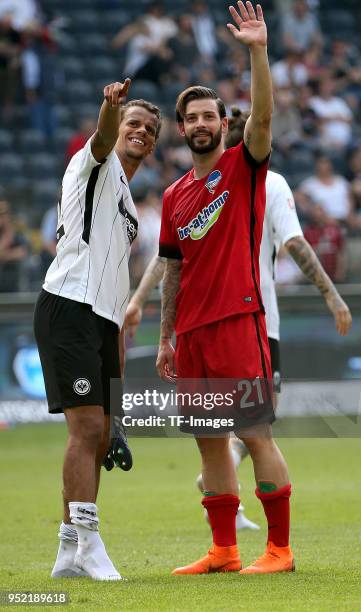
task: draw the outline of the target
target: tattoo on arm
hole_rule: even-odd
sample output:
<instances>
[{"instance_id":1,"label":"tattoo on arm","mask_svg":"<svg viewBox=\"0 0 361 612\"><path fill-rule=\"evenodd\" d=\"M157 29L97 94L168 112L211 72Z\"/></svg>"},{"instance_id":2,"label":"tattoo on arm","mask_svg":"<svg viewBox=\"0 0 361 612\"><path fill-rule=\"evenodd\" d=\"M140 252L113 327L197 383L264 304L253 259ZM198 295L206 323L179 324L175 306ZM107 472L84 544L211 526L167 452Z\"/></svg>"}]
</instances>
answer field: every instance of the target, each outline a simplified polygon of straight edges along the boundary
<instances>
[{"instance_id":1,"label":"tattoo on arm","mask_svg":"<svg viewBox=\"0 0 361 612\"><path fill-rule=\"evenodd\" d=\"M176 295L178 291L180 282L180 277L182 262L177 260L168 260L166 262L163 283L161 317L161 338L171 338L175 327L176 311Z\"/></svg>"},{"instance_id":2,"label":"tattoo on arm","mask_svg":"<svg viewBox=\"0 0 361 612\"><path fill-rule=\"evenodd\" d=\"M151 261L145 271L138 287L134 294L132 299L137 302L141 306L143 306L150 294L153 289L159 284L163 277L164 271L165 269L166 259L158 256L155 256Z\"/></svg>"},{"instance_id":3,"label":"tattoo on arm","mask_svg":"<svg viewBox=\"0 0 361 612\"><path fill-rule=\"evenodd\" d=\"M307 279L315 285L323 296L332 291L336 291L336 290L331 280L323 268L317 256L307 241L303 237L299 236L289 240L285 245L288 251Z\"/></svg>"}]
</instances>

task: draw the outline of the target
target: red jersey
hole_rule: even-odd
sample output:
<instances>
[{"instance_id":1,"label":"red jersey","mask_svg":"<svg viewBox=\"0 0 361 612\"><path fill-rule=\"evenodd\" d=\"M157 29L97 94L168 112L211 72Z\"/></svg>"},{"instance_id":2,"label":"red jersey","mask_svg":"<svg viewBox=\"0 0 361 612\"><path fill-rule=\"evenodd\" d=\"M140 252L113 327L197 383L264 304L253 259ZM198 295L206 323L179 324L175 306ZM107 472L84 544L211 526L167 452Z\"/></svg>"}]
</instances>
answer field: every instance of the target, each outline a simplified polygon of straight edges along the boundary
<instances>
[{"instance_id":1,"label":"red jersey","mask_svg":"<svg viewBox=\"0 0 361 612\"><path fill-rule=\"evenodd\" d=\"M207 176L199 180L195 179L193 169L169 187L164 193L159 256L182 260L180 288L176 298L176 331L178 335L236 314L264 311L259 286L259 255L266 199L265 183L268 166L268 158L260 164L254 160L242 142L238 146L225 151Z\"/></svg>"}]
</instances>

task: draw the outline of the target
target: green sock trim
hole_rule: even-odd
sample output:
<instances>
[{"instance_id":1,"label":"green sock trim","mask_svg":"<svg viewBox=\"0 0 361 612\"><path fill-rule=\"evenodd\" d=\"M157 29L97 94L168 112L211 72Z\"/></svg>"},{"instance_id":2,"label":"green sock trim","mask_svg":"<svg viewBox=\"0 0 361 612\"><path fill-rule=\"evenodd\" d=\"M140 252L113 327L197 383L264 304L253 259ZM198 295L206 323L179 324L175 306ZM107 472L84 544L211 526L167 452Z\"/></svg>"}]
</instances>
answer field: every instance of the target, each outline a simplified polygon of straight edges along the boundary
<instances>
[{"instance_id":1,"label":"green sock trim","mask_svg":"<svg viewBox=\"0 0 361 612\"><path fill-rule=\"evenodd\" d=\"M268 481L263 481L265 482L260 482L258 483L258 487L261 493L270 493L276 490L277 490L277 486L272 482Z\"/></svg>"},{"instance_id":2,"label":"green sock trim","mask_svg":"<svg viewBox=\"0 0 361 612\"><path fill-rule=\"evenodd\" d=\"M206 497L217 496L218 494L216 492L210 491L203 491L203 495Z\"/></svg>"}]
</instances>

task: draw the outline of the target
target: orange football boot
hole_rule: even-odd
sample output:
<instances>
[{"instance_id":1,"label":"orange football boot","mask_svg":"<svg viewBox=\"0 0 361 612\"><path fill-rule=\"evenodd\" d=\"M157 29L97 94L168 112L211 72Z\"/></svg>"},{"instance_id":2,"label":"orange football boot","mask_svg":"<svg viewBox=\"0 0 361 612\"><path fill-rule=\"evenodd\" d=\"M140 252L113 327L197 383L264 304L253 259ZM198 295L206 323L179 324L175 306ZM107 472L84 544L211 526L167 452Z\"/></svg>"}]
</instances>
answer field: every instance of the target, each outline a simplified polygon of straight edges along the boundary
<instances>
[{"instance_id":1,"label":"orange football boot","mask_svg":"<svg viewBox=\"0 0 361 612\"><path fill-rule=\"evenodd\" d=\"M239 553L237 545L222 547L213 544L205 557L187 566L177 568L172 571L172 575L201 574L205 574L217 572L224 572L239 571L242 567Z\"/></svg>"},{"instance_id":2,"label":"orange football boot","mask_svg":"<svg viewBox=\"0 0 361 612\"><path fill-rule=\"evenodd\" d=\"M295 564L293 555L290 546L284 547L277 547L272 542L268 542L265 553L252 564L241 570L239 574L260 574L295 571Z\"/></svg>"}]
</instances>

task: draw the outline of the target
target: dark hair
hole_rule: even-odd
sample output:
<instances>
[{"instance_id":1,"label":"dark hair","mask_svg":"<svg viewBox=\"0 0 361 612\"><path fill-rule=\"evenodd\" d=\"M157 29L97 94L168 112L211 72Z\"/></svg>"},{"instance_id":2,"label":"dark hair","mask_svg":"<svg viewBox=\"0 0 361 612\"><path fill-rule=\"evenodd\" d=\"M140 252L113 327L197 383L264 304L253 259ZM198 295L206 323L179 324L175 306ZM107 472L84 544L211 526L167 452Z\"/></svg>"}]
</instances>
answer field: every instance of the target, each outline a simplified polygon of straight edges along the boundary
<instances>
[{"instance_id":1,"label":"dark hair","mask_svg":"<svg viewBox=\"0 0 361 612\"><path fill-rule=\"evenodd\" d=\"M243 140L244 135L244 131L247 120L250 115L250 112L242 112L238 107L234 106L230 109L232 114L229 120L228 128L228 132L225 139L225 145L227 149L238 145L241 140Z\"/></svg>"},{"instance_id":2,"label":"dark hair","mask_svg":"<svg viewBox=\"0 0 361 612\"><path fill-rule=\"evenodd\" d=\"M206 87L200 86L192 86L183 91L178 97L176 104L176 119L178 123L183 123L186 110L187 104L191 101L198 99L213 99L216 101L219 114L222 120L226 115L226 109L223 101L218 97L216 92L212 89Z\"/></svg>"},{"instance_id":3,"label":"dark hair","mask_svg":"<svg viewBox=\"0 0 361 612\"><path fill-rule=\"evenodd\" d=\"M159 136L162 122L161 112L159 108L150 102L143 99L138 99L134 100L131 100L121 107L121 117L120 121L122 121L127 110L132 107L140 107L145 109L149 112L155 115L157 119L156 136L155 134L156 140Z\"/></svg>"}]
</instances>

